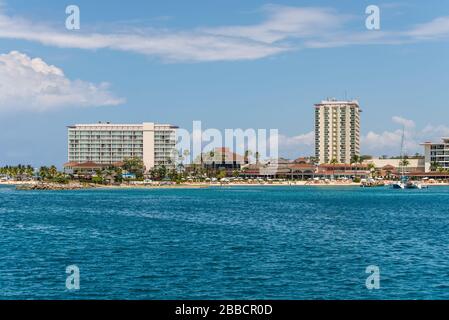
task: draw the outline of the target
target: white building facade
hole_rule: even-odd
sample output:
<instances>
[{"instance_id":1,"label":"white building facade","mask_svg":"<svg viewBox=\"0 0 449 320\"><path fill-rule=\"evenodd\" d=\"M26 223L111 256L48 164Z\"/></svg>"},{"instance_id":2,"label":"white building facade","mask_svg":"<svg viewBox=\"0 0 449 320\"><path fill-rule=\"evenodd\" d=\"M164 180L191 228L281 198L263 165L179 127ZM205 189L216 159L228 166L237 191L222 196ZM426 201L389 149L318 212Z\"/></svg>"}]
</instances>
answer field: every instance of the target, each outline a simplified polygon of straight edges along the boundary
<instances>
[{"instance_id":1,"label":"white building facade","mask_svg":"<svg viewBox=\"0 0 449 320\"><path fill-rule=\"evenodd\" d=\"M128 158L136 157L142 159L147 170L160 166L174 167L174 156L176 149L176 126L164 124L158 124L146 122L141 124L122 124L100 123L95 124L79 124L68 127L68 159L69 163L77 163L92 162L103 165L119 163Z\"/></svg>"},{"instance_id":2,"label":"white building facade","mask_svg":"<svg viewBox=\"0 0 449 320\"><path fill-rule=\"evenodd\" d=\"M360 116L361 110L358 101L341 101L333 99L320 101L322 102L315 105L315 155L320 165L328 163L335 159L338 163L349 164L355 155L360 156Z\"/></svg>"},{"instance_id":3,"label":"white building facade","mask_svg":"<svg viewBox=\"0 0 449 320\"><path fill-rule=\"evenodd\" d=\"M425 164L425 172L429 172L436 171L440 168L445 169L449 169L449 138L443 138L441 143L426 142L422 144L424 146Z\"/></svg>"}]
</instances>

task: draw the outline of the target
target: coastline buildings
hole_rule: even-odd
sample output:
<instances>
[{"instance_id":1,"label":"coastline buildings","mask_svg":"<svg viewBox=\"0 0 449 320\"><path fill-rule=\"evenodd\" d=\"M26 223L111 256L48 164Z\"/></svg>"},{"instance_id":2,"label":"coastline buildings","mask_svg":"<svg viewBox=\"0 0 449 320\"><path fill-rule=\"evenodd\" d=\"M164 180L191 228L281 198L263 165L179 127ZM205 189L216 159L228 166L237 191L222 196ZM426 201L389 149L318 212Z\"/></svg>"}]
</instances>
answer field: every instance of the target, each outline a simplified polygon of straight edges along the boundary
<instances>
[{"instance_id":1,"label":"coastline buildings","mask_svg":"<svg viewBox=\"0 0 449 320\"><path fill-rule=\"evenodd\" d=\"M298 179L302 180L317 179L352 179L356 178L363 179L369 177L370 171L366 164L326 164L316 165L310 162L296 161L291 161L284 159L278 159L275 163L257 164L251 164L244 168L240 174L241 177L255 179L255 178L264 179L284 179L289 180Z\"/></svg>"},{"instance_id":2,"label":"coastline buildings","mask_svg":"<svg viewBox=\"0 0 449 320\"><path fill-rule=\"evenodd\" d=\"M424 146L425 166L425 172L432 172L437 171L440 169L444 169L449 170L449 138L442 138L442 142L438 143L426 142L422 144Z\"/></svg>"},{"instance_id":3,"label":"coastline buildings","mask_svg":"<svg viewBox=\"0 0 449 320\"><path fill-rule=\"evenodd\" d=\"M201 154L203 166L207 169L218 170L225 170L230 171L235 170L239 170L243 165L248 164L248 160L243 156L236 153L232 151L226 147L219 147L210 152Z\"/></svg>"},{"instance_id":4,"label":"coastline buildings","mask_svg":"<svg viewBox=\"0 0 449 320\"><path fill-rule=\"evenodd\" d=\"M361 110L358 102L354 100L352 101L341 101L333 99L322 100L321 103L315 104L315 155L319 164L329 163L334 160L339 163L348 164L355 155L360 156L360 114Z\"/></svg>"},{"instance_id":5,"label":"coastline buildings","mask_svg":"<svg viewBox=\"0 0 449 320\"><path fill-rule=\"evenodd\" d=\"M94 168L117 164L128 158L136 157L142 159L147 171L155 167L164 165L168 168L174 167L173 157L176 143L176 126L165 124L158 124L146 122L141 124L115 124L98 122L97 124L79 124L68 127L68 163L64 164L64 168L71 169L79 167Z\"/></svg>"},{"instance_id":6,"label":"coastline buildings","mask_svg":"<svg viewBox=\"0 0 449 320\"><path fill-rule=\"evenodd\" d=\"M402 161L400 158L392 159L371 158L364 161L364 164L370 165L370 164L374 166L375 170L382 173L381 175L383 176L387 175L384 173L396 174L400 174L400 168L403 167L406 174L411 174L420 173L424 172L425 163L424 162L424 158L421 157L417 158L406 158L407 164L405 167L400 164Z\"/></svg>"}]
</instances>

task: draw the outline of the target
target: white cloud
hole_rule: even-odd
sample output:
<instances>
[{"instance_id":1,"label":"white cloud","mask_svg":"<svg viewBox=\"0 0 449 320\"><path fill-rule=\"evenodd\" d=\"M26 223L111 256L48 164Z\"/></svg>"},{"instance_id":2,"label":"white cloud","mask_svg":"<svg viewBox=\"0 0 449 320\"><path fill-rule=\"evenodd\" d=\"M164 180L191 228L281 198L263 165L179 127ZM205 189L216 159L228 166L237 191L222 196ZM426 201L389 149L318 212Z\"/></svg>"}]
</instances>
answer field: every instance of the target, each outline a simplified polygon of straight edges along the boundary
<instances>
[{"instance_id":1,"label":"white cloud","mask_svg":"<svg viewBox=\"0 0 449 320\"><path fill-rule=\"evenodd\" d=\"M259 59L276 55L284 52L306 48L328 48L355 45L382 44L395 45L438 38L449 35L449 17L440 17L426 23L401 31L368 31L356 32L349 30L346 24L356 18L329 8L317 7L298 7L275 5L264 5L261 10L267 17L259 23L244 25L233 25L213 27L199 27L188 30L127 28L123 26L115 26L116 33L98 32L90 32L88 24L83 24L82 30L76 32L64 30L62 26L55 27L45 23L27 20L19 17L6 15L0 5L0 38L26 40L63 48L76 48L89 50L108 49L132 52L157 57L169 62L190 61L196 62L205 61L226 61Z\"/></svg>"},{"instance_id":2,"label":"white cloud","mask_svg":"<svg viewBox=\"0 0 449 320\"><path fill-rule=\"evenodd\" d=\"M278 54L290 50L289 46L264 40L274 37L281 39L285 38L288 34L300 29L313 29L323 16L319 14L319 9L314 10L316 17L305 18L305 12L301 14L293 14L288 21L276 19L278 12L282 12L283 16L287 17L290 10L296 9L287 7L274 7L267 11L276 18L267 22L253 27L255 34L266 35L262 37L252 36L250 31L245 34L237 34L235 30L225 28L198 28L186 31L149 29L136 29L132 34L128 31L113 33L92 33L84 32L84 27L80 32L76 32L59 29L39 22L33 22L17 17L10 17L0 12L0 38L24 40L38 42L45 45L55 46L65 48L76 48L92 50L99 49L109 49L134 52L151 56L156 56L169 61L222 61L257 59Z\"/></svg>"},{"instance_id":3,"label":"white cloud","mask_svg":"<svg viewBox=\"0 0 449 320\"><path fill-rule=\"evenodd\" d=\"M448 127L444 125L438 125L436 126L429 124L422 130L423 135L439 138L439 137L443 138L444 137L449 137L449 127Z\"/></svg>"},{"instance_id":4,"label":"white cloud","mask_svg":"<svg viewBox=\"0 0 449 320\"><path fill-rule=\"evenodd\" d=\"M75 107L106 106L118 105L124 102L123 99L117 98L109 92L107 83L95 84L78 80L71 80L66 77L60 68L48 64L40 58L31 58L25 54L15 51L5 54L0 54L0 111L10 111L27 110L40 111L70 106Z\"/></svg>"},{"instance_id":5,"label":"white cloud","mask_svg":"<svg viewBox=\"0 0 449 320\"><path fill-rule=\"evenodd\" d=\"M272 135L267 143L269 145L274 145L276 142L278 146L278 152L280 156L290 158L295 158L301 155L311 155L314 153L315 135L314 131L294 136L289 136L281 134L276 135Z\"/></svg>"},{"instance_id":6,"label":"white cloud","mask_svg":"<svg viewBox=\"0 0 449 320\"><path fill-rule=\"evenodd\" d=\"M349 17L337 14L334 10L326 8L309 8L291 7L275 5L266 5L262 9L269 14L268 19L260 24L244 26L232 26L203 29L207 33L224 36L244 38L266 43L274 43L290 37L296 38L300 37L305 38L319 35L341 27Z\"/></svg>"},{"instance_id":7,"label":"white cloud","mask_svg":"<svg viewBox=\"0 0 449 320\"><path fill-rule=\"evenodd\" d=\"M403 118L404 117L397 116L393 116L392 119L392 121L403 126L405 128L411 128L415 127L415 122L411 120Z\"/></svg>"},{"instance_id":8,"label":"white cloud","mask_svg":"<svg viewBox=\"0 0 449 320\"><path fill-rule=\"evenodd\" d=\"M401 117L396 116L392 118L393 122L404 127L404 149L407 154L423 153L423 148L420 144L423 142L430 141L438 142L442 137L449 136L449 127L442 125L435 126L430 124L421 129L417 128L414 121ZM393 131L385 131L381 133L376 133L372 131L361 137L362 153L370 154L379 156L384 154L389 155L399 155L401 151L401 144L403 132L401 128Z\"/></svg>"},{"instance_id":9,"label":"white cloud","mask_svg":"<svg viewBox=\"0 0 449 320\"><path fill-rule=\"evenodd\" d=\"M449 137L449 127L444 125L428 125L421 129L417 128L414 121L399 116L395 116L390 119L401 127L391 131L388 130L380 132L369 131L367 134L361 136L361 149L362 154L369 154L375 156L387 155L394 156L399 155L401 151L402 137L404 133L404 152L410 155L417 153L423 154L423 148L420 144L427 141L439 142L442 137ZM278 139L279 155L293 159L299 156L314 155L315 136L313 131L295 136L279 135L271 139Z\"/></svg>"},{"instance_id":10,"label":"white cloud","mask_svg":"<svg viewBox=\"0 0 449 320\"><path fill-rule=\"evenodd\" d=\"M256 24L193 28L189 30L147 29L140 29L133 27L132 32L122 27L115 33L90 32L84 23L81 31L75 32L40 22L34 22L18 17L5 15L0 5L0 38L26 40L63 48L77 48L89 50L108 49L133 52L150 56L155 56L167 61L223 61L259 59L302 48L321 48L354 45L377 44L400 44L449 33L449 17L441 17L405 32L368 32L350 32L344 25L352 20L351 16L339 13L332 9L324 8L295 7L275 5L262 6L262 10L266 15L266 19Z\"/></svg>"},{"instance_id":11,"label":"white cloud","mask_svg":"<svg viewBox=\"0 0 449 320\"><path fill-rule=\"evenodd\" d=\"M279 135L279 143L281 147L296 147L309 146L313 146L315 142L315 135L314 130L310 132L290 137L283 135Z\"/></svg>"},{"instance_id":12,"label":"white cloud","mask_svg":"<svg viewBox=\"0 0 449 320\"><path fill-rule=\"evenodd\" d=\"M442 16L444 17L439 17L427 23L424 23L416 26L411 30L407 33L411 36L418 39L432 39L445 37L449 37L449 16Z\"/></svg>"},{"instance_id":13,"label":"white cloud","mask_svg":"<svg viewBox=\"0 0 449 320\"><path fill-rule=\"evenodd\" d=\"M374 154L375 155L386 154L393 155L400 154L402 135L402 130L398 130L394 131L385 131L381 133L376 133L372 131L368 132L366 135L361 137L361 141L362 153ZM409 147L412 141L408 141ZM414 142L412 147L415 147Z\"/></svg>"}]
</instances>

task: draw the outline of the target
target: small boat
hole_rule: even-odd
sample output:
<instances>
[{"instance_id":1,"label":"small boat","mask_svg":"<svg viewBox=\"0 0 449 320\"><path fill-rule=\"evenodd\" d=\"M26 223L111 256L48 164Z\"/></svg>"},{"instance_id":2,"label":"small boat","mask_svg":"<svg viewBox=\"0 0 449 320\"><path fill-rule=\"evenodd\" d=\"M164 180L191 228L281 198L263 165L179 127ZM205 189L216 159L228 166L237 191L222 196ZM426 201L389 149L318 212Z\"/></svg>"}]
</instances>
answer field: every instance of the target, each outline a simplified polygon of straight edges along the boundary
<instances>
[{"instance_id":1,"label":"small boat","mask_svg":"<svg viewBox=\"0 0 449 320\"><path fill-rule=\"evenodd\" d=\"M405 184L402 182L396 182L398 183L393 183L392 186L393 189L403 189L405 188Z\"/></svg>"},{"instance_id":2,"label":"small boat","mask_svg":"<svg viewBox=\"0 0 449 320\"><path fill-rule=\"evenodd\" d=\"M382 181L377 181L373 179L367 179L369 180L363 179L362 178L360 186L364 188L371 187L381 187L385 186L385 183Z\"/></svg>"},{"instance_id":3,"label":"small boat","mask_svg":"<svg viewBox=\"0 0 449 320\"><path fill-rule=\"evenodd\" d=\"M405 184L405 188L408 189L422 189L422 185L420 183L416 183L411 181L409 181Z\"/></svg>"},{"instance_id":4,"label":"small boat","mask_svg":"<svg viewBox=\"0 0 449 320\"><path fill-rule=\"evenodd\" d=\"M427 189L428 187L428 186L423 184L420 182L415 182L409 181L405 186L406 189Z\"/></svg>"}]
</instances>

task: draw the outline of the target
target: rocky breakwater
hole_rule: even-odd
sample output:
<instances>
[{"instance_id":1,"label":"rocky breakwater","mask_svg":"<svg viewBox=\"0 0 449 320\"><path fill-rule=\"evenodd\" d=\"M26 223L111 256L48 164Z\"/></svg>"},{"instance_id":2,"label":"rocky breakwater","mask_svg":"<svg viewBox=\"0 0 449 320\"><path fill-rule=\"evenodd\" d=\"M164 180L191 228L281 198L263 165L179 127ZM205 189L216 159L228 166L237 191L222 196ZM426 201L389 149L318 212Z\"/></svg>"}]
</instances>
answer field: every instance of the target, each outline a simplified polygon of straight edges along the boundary
<instances>
[{"instance_id":1,"label":"rocky breakwater","mask_svg":"<svg viewBox=\"0 0 449 320\"><path fill-rule=\"evenodd\" d=\"M70 183L66 184L54 183L35 183L33 184L24 184L16 186L17 191L18 190L77 190L81 189L92 188L96 186L93 184Z\"/></svg>"}]
</instances>

